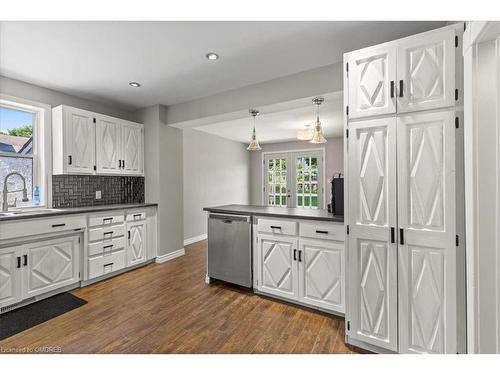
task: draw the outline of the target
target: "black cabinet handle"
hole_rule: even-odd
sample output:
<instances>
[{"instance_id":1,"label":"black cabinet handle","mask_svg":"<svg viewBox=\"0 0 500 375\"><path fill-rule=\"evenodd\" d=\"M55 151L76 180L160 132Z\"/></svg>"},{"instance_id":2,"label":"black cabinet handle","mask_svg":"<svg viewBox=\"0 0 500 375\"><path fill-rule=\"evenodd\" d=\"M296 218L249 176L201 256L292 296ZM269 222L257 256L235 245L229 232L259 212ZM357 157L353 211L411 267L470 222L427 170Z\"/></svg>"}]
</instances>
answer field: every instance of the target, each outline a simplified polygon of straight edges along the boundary
<instances>
[{"instance_id":1,"label":"black cabinet handle","mask_svg":"<svg viewBox=\"0 0 500 375\"><path fill-rule=\"evenodd\" d=\"M133 216L134 220L135 218L139 218L143 215L141 214L134 214Z\"/></svg>"},{"instance_id":2,"label":"black cabinet handle","mask_svg":"<svg viewBox=\"0 0 500 375\"><path fill-rule=\"evenodd\" d=\"M403 97L403 80L400 80L399 83L399 97Z\"/></svg>"},{"instance_id":3,"label":"black cabinet handle","mask_svg":"<svg viewBox=\"0 0 500 375\"><path fill-rule=\"evenodd\" d=\"M113 233L113 231L108 231L110 232L105 232L104 231L103 236L109 235L112 235Z\"/></svg>"},{"instance_id":4,"label":"black cabinet handle","mask_svg":"<svg viewBox=\"0 0 500 375\"><path fill-rule=\"evenodd\" d=\"M400 228L400 244L402 245L406 244L404 242L404 229Z\"/></svg>"},{"instance_id":5,"label":"black cabinet handle","mask_svg":"<svg viewBox=\"0 0 500 375\"><path fill-rule=\"evenodd\" d=\"M103 267L105 267L110 266L114 264L114 262L110 263L108 263L103 265Z\"/></svg>"},{"instance_id":6,"label":"black cabinet handle","mask_svg":"<svg viewBox=\"0 0 500 375\"><path fill-rule=\"evenodd\" d=\"M23 256L23 266L27 266L28 262L28 255L26 254L24 255Z\"/></svg>"},{"instance_id":7,"label":"black cabinet handle","mask_svg":"<svg viewBox=\"0 0 500 375\"><path fill-rule=\"evenodd\" d=\"M17 268L21 268L21 258L19 255L17 258Z\"/></svg>"},{"instance_id":8,"label":"black cabinet handle","mask_svg":"<svg viewBox=\"0 0 500 375\"><path fill-rule=\"evenodd\" d=\"M131 237L131 232L129 229L128 234L128 239L132 238Z\"/></svg>"},{"instance_id":9,"label":"black cabinet handle","mask_svg":"<svg viewBox=\"0 0 500 375\"><path fill-rule=\"evenodd\" d=\"M71 165L72 165L72 155L69 155L68 158L68 164Z\"/></svg>"},{"instance_id":10,"label":"black cabinet handle","mask_svg":"<svg viewBox=\"0 0 500 375\"><path fill-rule=\"evenodd\" d=\"M293 256L293 260L295 261L298 259L296 257L297 249L294 249Z\"/></svg>"},{"instance_id":11,"label":"black cabinet handle","mask_svg":"<svg viewBox=\"0 0 500 375\"><path fill-rule=\"evenodd\" d=\"M52 227L54 228L58 227L62 227L66 225L65 223L60 223L62 224L53 224Z\"/></svg>"},{"instance_id":12,"label":"black cabinet handle","mask_svg":"<svg viewBox=\"0 0 500 375\"><path fill-rule=\"evenodd\" d=\"M122 166L122 161L123 160L119 159L119 168L123 167Z\"/></svg>"},{"instance_id":13,"label":"black cabinet handle","mask_svg":"<svg viewBox=\"0 0 500 375\"><path fill-rule=\"evenodd\" d=\"M329 232L328 231L320 230L316 230L316 233L321 234L328 234Z\"/></svg>"},{"instance_id":14,"label":"black cabinet handle","mask_svg":"<svg viewBox=\"0 0 500 375\"><path fill-rule=\"evenodd\" d=\"M395 228L393 227L391 227L391 243L393 243L394 245L395 241Z\"/></svg>"},{"instance_id":15,"label":"black cabinet handle","mask_svg":"<svg viewBox=\"0 0 500 375\"><path fill-rule=\"evenodd\" d=\"M222 223L228 224L232 223L232 220L227 219L222 221L224 222Z\"/></svg>"},{"instance_id":16,"label":"black cabinet handle","mask_svg":"<svg viewBox=\"0 0 500 375\"><path fill-rule=\"evenodd\" d=\"M106 221L108 221L112 222L113 218L111 217L109 218L103 218L103 223L104 225Z\"/></svg>"},{"instance_id":17,"label":"black cabinet handle","mask_svg":"<svg viewBox=\"0 0 500 375\"><path fill-rule=\"evenodd\" d=\"M123 158L122 163L122 168L125 168L125 161Z\"/></svg>"},{"instance_id":18,"label":"black cabinet handle","mask_svg":"<svg viewBox=\"0 0 500 375\"><path fill-rule=\"evenodd\" d=\"M395 97L395 83L396 82L392 81L390 83L390 97L393 98Z\"/></svg>"},{"instance_id":19,"label":"black cabinet handle","mask_svg":"<svg viewBox=\"0 0 500 375\"><path fill-rule=\"evenodd\" d=\"M104 246L103 249L113 248L113 245L106 245L108 246Z\"/></svg>"},{"instance_id":20,"label":"black cabinet handle","mask_svg":"<svg viewBox=\"0 0 500 375\"><path fill-rule=\"evenodd\" d=\"M298 257L298 261L300 262L303 260L301 258L302 250L299 250Z\"/></svg>"},{"instance_id":21,"label":"black cabinet handle","mask_svg":"<svg viewBox=\"0 0 500 375\"><path fill-rule=\"evenodd\" d=\"M272 226L271 224L270 228L272 229L276 229L280 230L283 228L280 226Z\"/></svg>"}]
</instances>

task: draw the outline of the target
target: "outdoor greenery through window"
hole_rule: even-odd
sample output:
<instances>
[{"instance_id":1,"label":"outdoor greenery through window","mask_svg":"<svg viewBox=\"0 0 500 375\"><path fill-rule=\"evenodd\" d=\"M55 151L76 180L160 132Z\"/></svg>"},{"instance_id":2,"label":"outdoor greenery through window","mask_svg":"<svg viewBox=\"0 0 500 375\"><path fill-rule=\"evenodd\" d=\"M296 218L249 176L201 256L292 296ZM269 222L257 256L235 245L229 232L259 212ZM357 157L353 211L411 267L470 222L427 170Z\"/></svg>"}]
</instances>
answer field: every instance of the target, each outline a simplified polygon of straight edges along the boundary
<instances>
[{"instance_id":1,"label":"outdoor greenery through window","mask_svg":"<svg viewBox=\"0 0 500 375\"><path fill-rule=\"evenodd\" d=\"M283 207L287 207L287 159L276 158L278 159L270 159L268 162L268 184L269 188L268 201L268 205L273 206Z\"/></svg>"},{"instance_id":2,"label":"outdoor greenery through window","mask_svg":"<svg viewBox=\"0 0 500 375\"><path fill-rule=\"evenodd\" d=\"M298 157L296 160L296 170L297 198L296 207L314 208L318 208L318 157Z\"/></svg>"},{"instance_id":3,"label":"outdoor greenery through window","mask_svg":"<svg viewBox=\"0 0 500 375\"><path fill-rule=\"evenodd\" d=\"M9 204L16 202L17 206L28 205L32 205L33 185L36 166L34 151L34 129L36 126L36 114L6 106L0 106L0 190L4 190L4 182L6 175L12 172L18 172L25 178L28 195L30 202L22 202L22 191L7 194ZM22 190L23 186L22 178L15 176L11 176L8 181L8 190L13 191Z\"/></svg>"}]
</instances>

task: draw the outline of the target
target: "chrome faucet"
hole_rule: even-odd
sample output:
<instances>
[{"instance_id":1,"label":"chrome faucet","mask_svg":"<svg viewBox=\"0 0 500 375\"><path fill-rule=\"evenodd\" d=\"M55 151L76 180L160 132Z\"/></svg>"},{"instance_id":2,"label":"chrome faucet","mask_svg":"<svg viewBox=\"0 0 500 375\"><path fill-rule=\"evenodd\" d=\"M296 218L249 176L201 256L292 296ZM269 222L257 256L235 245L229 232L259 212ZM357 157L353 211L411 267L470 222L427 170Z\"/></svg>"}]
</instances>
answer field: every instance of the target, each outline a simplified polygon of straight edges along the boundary
<instances>
[{"instance_id":1,"label":"chrome faucet","mask_svg":"<svg viewBox=\"0 0 500 375\"><path fill-rule=\"evenodd\" d=\"M7 197L9 193L21 192L22 190L23 196L22 200L23 202L27 202L29 201L27 196L26 181L25 179L20 173L16 172L12 172L8 174L7 174L4 180L3 193L2 211L7 212L9 207L16 207L17 201L17 196L16 198L13 205L9 205L7 201ZM14 175L16 175L20 177L23 182L23 189L22 189L11 191L8 190L7 184L8 178Z\"/></svg>"}]
</instances>

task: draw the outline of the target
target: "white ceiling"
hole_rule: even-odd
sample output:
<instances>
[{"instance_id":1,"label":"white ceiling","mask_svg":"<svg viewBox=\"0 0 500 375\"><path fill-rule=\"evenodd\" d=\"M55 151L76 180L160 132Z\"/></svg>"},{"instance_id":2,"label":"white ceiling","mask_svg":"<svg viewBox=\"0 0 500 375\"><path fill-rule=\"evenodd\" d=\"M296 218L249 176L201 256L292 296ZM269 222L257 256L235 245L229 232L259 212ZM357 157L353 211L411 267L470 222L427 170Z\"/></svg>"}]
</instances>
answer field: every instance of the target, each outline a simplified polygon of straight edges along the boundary
<instances>
[{"instance_id":1,"label":"white ceiling","mask_svg":"<svg viewBox=\"0 0 500 375\"><path fill-rule=\"evenodd\" d=\"M0 22L0 75L24 81L70 94L115 105L124 109L134 109L156 104L173 104L311 69L341 61L344 52L443 26L444 22L196 22L17 22ZM204 58L208 51L216 51L221 57L220 61L210 62ZM138 89L128 86L129 81L139 81L143 86Z\"/></svg>"},{"instance_id":2,"label":"white ceiling","mask_svg":"<svg viewBox=\"0 0 500 375\"><path fill-rule=\"evenodd\" d=\"M283 142L297 140L296 136L299 129L304 129L306 124L314 126L316 115L316 110L314 104L310 101L306 101L299 107L283 111L259 114L256 119L256 134L260 144ZM337 137L342 136L343 130L342 93L335 93L324 96L326 101L320 106L320 120L322 124L323 132L326 137ZM249 114L247 118L215 123L198 127L194 127L194 129L243 143L248 143L250 140L253 122Z\"/></svg>"}]
</instances>

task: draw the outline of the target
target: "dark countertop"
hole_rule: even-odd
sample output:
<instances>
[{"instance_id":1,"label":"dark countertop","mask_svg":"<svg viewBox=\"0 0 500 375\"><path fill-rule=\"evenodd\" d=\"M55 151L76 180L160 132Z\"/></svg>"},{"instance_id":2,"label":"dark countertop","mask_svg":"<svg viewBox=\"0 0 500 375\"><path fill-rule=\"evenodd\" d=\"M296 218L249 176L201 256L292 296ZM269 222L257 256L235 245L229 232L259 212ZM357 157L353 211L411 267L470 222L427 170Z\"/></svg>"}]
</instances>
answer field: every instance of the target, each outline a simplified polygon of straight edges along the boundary
<instances>
[{"instance_id":1,"label":"dark countertop","mask_svg":"<svg viewBox=\"0 0 500 375\"><path fill-rule=\"evenodd\" d=\"M236 214L255 216L268 216L299 219L312 220L329 221L343 223L345 218L339 216L335 216L326 210L322 209L292 208L262 206L244 205L223 205L225 206L209 207L204 208L204 211L217 213Z\"/></svg>"},{"instance_id":2,"label":"dark countertop","mask_svg":"<svg viewBox=\"0 0 500 375\"><path fill-rule=\"evenodd\" d=\"M0 212L0 222L4 221L19 220L48 217L63 215L84 214L104 211L117 210L123 210L148 207L156 207L158 203L144 203L140 204L109 205L85 207L69 208L47 209L42 208L34 209L27 209L23 212L18 214L11 214L6 215ZM29 212L31 211L37 211L35 212Z\"/></svg>"}]
</instances>

